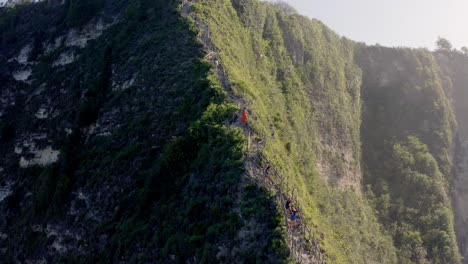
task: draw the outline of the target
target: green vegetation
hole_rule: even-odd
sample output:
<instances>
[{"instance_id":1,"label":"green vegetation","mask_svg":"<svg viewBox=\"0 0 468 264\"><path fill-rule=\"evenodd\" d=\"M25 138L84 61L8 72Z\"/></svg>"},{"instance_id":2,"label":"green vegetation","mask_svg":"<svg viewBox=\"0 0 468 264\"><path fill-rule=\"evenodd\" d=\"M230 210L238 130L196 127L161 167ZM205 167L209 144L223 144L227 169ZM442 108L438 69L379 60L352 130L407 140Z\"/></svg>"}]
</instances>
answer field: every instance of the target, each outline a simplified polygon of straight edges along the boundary
<instances>
[{"instance_id":1,"label":"green vegetation","mask_svg":"<svg viewBox=\"0 0 468 264\"><path fill-rule=\"evenodd\" d=\"M446 39L439 37L436 43L438 51L444 51L448 52L452 51L453 47L451 43Z\"/></svg>"},{"instance_id":2,"label":"green vegetation","mask_svg":"<svg viewBox=\"0 0 468 264\"><path fill-rule=\"evenodd\" d=\"M444 84L447 88L447 93L452 95L452 105L457 121L457 128L454 132L454 160L453 165L454 176L450 182L452 203L455 219L455 227L459 244L459 248L464 259L468 259L468 253L464 242L468 237L468 230L465 228L466 224L465 210L466 192L463 188L466 184L465 178L466 168L466 146L468 127L468 104L466 103L468 99L468 91L467 87L468 81L468 53L466 48L462 48L461 51L454 50L451 52L438 51L435 55L444 77L445 76Z\"/></svg>"},{"instance_id":3,"label":"green vegetation","mask_svg":"<svg viewBox=\"0 0 468 264\"><path fill-rule=\"evenodd\" d=\"M192 21L181 17L177 9L179 1L160 1L141 0L129 2L118 22L109 29L96 41L90 41L84 50L74 49L78 58L77 62L61 67L51 67L52 62L67 49L63 45L48 55L38 50L36 57L38 66L33 69L33 87L45 87L40 96L29 101L27 109L34 111L45 101L55 98L52 106L61 110L59 115L46 120L30 122L27 116L15 111L17 134L28 134L42 126L56 146L61 146L60 161L46 168L12 169L14 173L21 174L22 186L8 200L11 212L8 217L24 221L11 221L7 229L32 238L27 240L12 235L11 245L24 246L29 250L22 252L31 258L41 256L52 240L24 227L26 223L61 224L72 230L84 230L76 241L72 239L67 246L72 249L61 256L56 254L49 256L57 261L91 263L127 261L132 263L147 262L186 262L209 263L257 260L259 262L286 263L289 257L276 204L268 191L254 186L242 177L245 137L240 129L226 127L225 123L239 108L229 102L210 64L203 59L205 54L196 40L197 32ZM69 26L82 26L95 18L96 13L84 17L76 16L77 11L96 7L87 5L87 1L70 1L68 9L56 8L58 18L51 19L65 31L45 36L43 41L53 41L57 35L66 34ZM20 50L11 43L21 46L34 39L31 34L17 40L10 39L23 30L29 32L35 21L33 17L18 27L9 27L3 41L8 43L1 47L15 55ZM19 19L32 10L48 10L46 6L40 5L11 10L11 19ZM123 82L132 78L136 81L127 89L116 89L114 82ZM21 197L26 190L32 193L31 202L20 208ZM90 132L93 126L107 127L109 133L105 136ZM12 136L11 129L2 122L2 140ZM77 192L87 193L87 199L77 197ZM69 128L74 132L68 135L62 131ZM50 22L44 21L39 27L45 27ZM102 13L112 13L112 10L103 9ZM13 259L16 253L11 251L9 257ZM70 216L72 210L77 211L76 215Z\"/></svg>"},{"instance_id":4,"label":"green vegetation","mask_svg":"<svg viewBox=\"0 0 468 264\"><path fill-rule=\"evenodd\" d=\"M362 134L363 144L363 160L366 165L364 175L366 184L370 184L376 197L376 208L382 222L393 236L400 263L461 263L453 226L453 213L448 191L452 173L451 155L452 133L455 126L454 116L447 95L451 86L442 79L440 70L433 55L426 50L395 49L359 46L356 58L364 73L363 80L363 96L364 106Z\"/></svg>"},{"instance_id":5,"label":"green vegetation","mask_svg":"<svg viewBox=\"0 0 468 264\"><path fill-rule=\"evenodd\" d=\"M262 152L286 178L296 191L307 221L318 237L323 237L321 243L331 263L366 263L396 262L396 256L390 237L383 231L369 203L357 193L330 187L318 177L316 168L317 156L326 164L331 164L333 171L342 172L346 165L357 172L360 157L359 138L360 114L360 71L353 63L353 43L340 38L322 24L297 15L281 7L256 1L197 1L194 8L196 16L208 26L211 39L230 81L233 93L246 99L254 120L250 124L256 133L266 140L266 145ZM348 149L355 163L351 165L333 161L342 161L341 155L337 149ZM335 150L327 144L331 141L335 144ZM330 182L339 182L339 178L334 180L330 174Z\"/></svg>"},{"instance_id":6,"label":"green vegetation","mask_svg":"<svg viewBox=\"0 0 468 264\"><path fill-rule=\"evenodd\" d=\"M281 172L295 188L307 220L317 233L323 233L323 245L331 263L359 263L385 260L389 262L411 262L456 263L460 261L453 228L453 215L447 191L452 169L450 150L455 123L448 96L450 85L441 77L441 72L432 54L425 50L391 49L363 46L338 37L319 22L306 19L284 7L252 1L200 1L195 8L197 16L208 25L213 45L220 51L219 57L231 82L233 93L246 99L255 117L252 127L267 143L262 152ZM360 136L363 140L365 183L371 187L366 194L377 210L381 225L367 199L349 191L342 191L326 185L317 176L316 166L330 165L334 169L322 171L334 175L321 175L340 186L342 172L350 169L359 174ZM408 169L397 171L396 167L406 164L400 156L407 135L418 135L408 139L417 149L410 153L419 157L421 163L429 166L416 165L411 175L416 175L427 183L424 190L417 183L405 185L406 189L388 182L406 182ZM351 152L353 159L347 160L337 150ZM361 97L364 105L363 124L361 130ZM440 46L450 52L451 48L441 41ZM386 211L390 207L400 213L395 215ZM360 66L364 74L361 86L361 71L354 62ZM390 204L380 204L382 199ZM400 194L403 189L407 196Z\"/></svg>"},{"instance_id":7,"label":"green vegetation","mask_svg":"<svg viewBox=\"0 0 468 264\"><path fill-rule=\"evenodd\" d=\"M302 215L329 263L461 263L454 228L454 216L449 196L453 181L454 140L461 140L455 119L468 132L468 116L453 114L467 112L468 56L454 49L446 39L438 39L438 51L369 47L340 37L320 22L300 16L288 4L262 2L255 0L198 0L192 4L189 17L181 16L181 0L94 1L68 0L62 5L45 2L0 10L0 82L3 86L0 122L0 172L15 180L13 193L0 206L0 211L6 220L0 220L0 231L8 233L8 258L42 259L45 253L54 262L93 263L113 262L144 263L288 263L292 262L285 238L285 226L273 193L256 185L244 176L247 139L244 130L226 124L245 105L248 111L248 128L252 130L254 149L282 175L300 204ZM32 140L38 149L48 146L60 150L59 162L47 167L18 168L19 157L31 158L35 153L14 153L16 147ZM98 39L88 39L84 48L65 44L71 28L78 34L99 27L107 28ZM28 67L33 70L28 83L14 81L10 73ZM27 44L31 49L28 65L22 65L14 59ZM60 240L39 230L48 228L74 236ZM57 241L66 245L67 252L54 255L50 245ZM60 57L71 53L75 61L64 65L53 65ZM34 118L41 108L47 108L48 118Z\"/></svg>"},{"instance_id":8,"label":"green vegetation","mask_svg":"<svg viewBox=\"0 0 468 264\"><path fill-rule=\"evenodd\" d=\"M399 263L425 263L427 259L435 263L456 263L460 261L457 250L453 224L453 216L450 205L450 201L444 189L444 179L439 169L436 161L429 152L427 146L422 144L417 138L410 136L400 144L394 146L392 155L387 164L385 172L390 176L380 178L378 183L374 188L379 189L379 195L376 201L377 208L382 220L392 233L395 239L395 243L399 250Z\"/></svg>"},{"instance_id":9,"label":"green vegetation","mask_svg":"<svg viewBox=\"0 0 468 264\"><path fill-rule=\"evenodd\" d=\"M95 17L104 4L104 0L67 0L65 4L68 8L66 18L67 25L71 27L82 26L91 19Z\"/></svg>"}]
</instances>

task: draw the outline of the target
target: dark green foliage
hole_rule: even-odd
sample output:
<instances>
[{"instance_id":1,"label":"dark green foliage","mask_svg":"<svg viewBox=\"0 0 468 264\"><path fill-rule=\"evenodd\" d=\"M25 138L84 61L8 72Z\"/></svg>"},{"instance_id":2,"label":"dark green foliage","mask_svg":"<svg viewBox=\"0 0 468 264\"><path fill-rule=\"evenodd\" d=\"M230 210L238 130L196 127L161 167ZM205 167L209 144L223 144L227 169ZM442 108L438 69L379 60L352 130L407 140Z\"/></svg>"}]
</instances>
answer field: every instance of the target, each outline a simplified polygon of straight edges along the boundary
<instances>
[{"instance_id":1,"label":"dark green foliage","mask_svg":"<svg viewBox=\"0 0 468 264\"><path fill-rule=\"evenodd\" d=\"M33 5L23 5L13 8L0 8L0 53L4 56L11 56L16 53L27 44L32 44L32 50L29 58L35 60L38 56L43 54L43 44L47 41L53 41L54 38L64 33L71 27L82 27L92 19L99 15L105 21L111 17L116 15L126 4L125 0L110 1L102 0L66 0L64 4L59 1L42 1Z\"/></svg>"},{"instance_id":2,"label":"dark green foliage","mask_svg":"<svg viewBox=\"0 0 468 264\"><path fill-rule=\"evenodd\" d=\"M86 92L84 100L81 104L79 111L78 122L79 127L85 127L90 125L96 122L98 115L99 111L103 104L106 97L106 94L110 88L111 77L112 73L112 50L110 47L106 47L104 53L103 58L96 62L99 68L99 74L94 78L96 79L90 81L90 86L88 83L88 89Z\"/></svg>"},{"instance_id":3,"label":"dark green foliage","mask_svg":"<svg viewBox=\"0 0 468 264\"><path fill-rule=\"evenodd\" d=\"M174 137L162 152L159 158L150 169L144 172L146 176L146 183L141 195L140 205L136 211L137 215L124 223L125 227L119 229L115 237L120 239L113 241L104 255L108 257L130 257L132 252L128 245L137 242L141 246L161 249L151 259L166 260L170 255L174 255L179 262L185 259L199 260L203 262L216 262L218 249L215 245L223 244L232 246L238 229L242 227L243 222L238 215L231 211L234 206L235 194L239 192L237 184L242 172L242 138L238 130L228 130L221 125L226 117L232 116L233 107L228 105L210 105L199 121L195 122L189 130L191 134L181 137ZM271 257L274 252L269 252L269 248L265 247L261 252ZM278 223L273 223L266 230L276 230ZM141 237L151 230L155 232L153 236ZM122 239L127 242L121 244ZM288 257L283 253L282 257Z\"/></svg>"},{"instance_id":4,"label":"dark green foliage","mask_svg":"<svg viewBox=\"0 0 468 264\"><path fill-rule=\"evenodd\" d=\"M89 125L93 123L97 120L98 116L98 111L99 111L96 100L94 98L90 98L83 102L79 110L79 123L80 127L83 127Z\"/></svg>"},{"instance_id":5,"label":"dark green foliage","mask_svg":"<svg viewBox=\"0 0 468 264\"><path fill-rule=\"evenodd\" d=\"M453 46L447 39L439 37L436 43L437 47L437 49L440 53L442 51L444 52L448 52L452 51Z\"/></svg>"},{"instance_id":6,"label":"dark green foliage","mask_svg":"<svg viewBox=\"0 0 468 264\"><path fill-rule=\"evenodd\" d=\"M247 262L254 259L258 262L263 263L285 263L284 260L290 255L282 237L282 231L280 227L284 218L280 214L275 214L276 210L276 206L266 194L268 190L255 186L247 186L244 191L244 198L241 204L241 214L245 220L260 226L267 230L274 230L274 232L265 233L262 229L260 234L254 237L254 241L248 241L252 245L246 248L242 254L245 258L237 259Z\"/></svg>"},{"instance_id":7,"label":"dark green foliage","mask_svg":"<svg viewBox=\"0 0 468 264\"><path fill-rule=\"evenodd\" d=\"M388 190L382 191L378 208L384 221L388 226L397 223L393 230L396 245L400 250L400 261L405 263L408 259L419 264L427 259L439 261L439 263L456 263L458 254L454 249L456 249L450 204L443 185L444 180L435 160L429 152L427 147L414 137L408 137L404 142L394 145L392 157L386 165L386 170L389 178L382 181L388 183ZM383 202L386 195L390 196L391 201Z\"/></svg>"},{"instance_id":8,"label":"dark green foliage","mask_svg":"<svg viewBox=\"0 0 468 264\"><path fill-rule=\"evenodd\" d=\"M0 124L0 142L2 142L4 143L9 141L13 139L15 135L15 129L12 123L3 122L1 123Z\"/></svg>"},{"instance_id":9,"label":"dark green foliage","mask_svg":"<svg viewBox=\"0 0 468 264\"><path fill-rule=\"evenodd\" d=\"M95 17L104 4L104 0L67 0L65 4L68 8L66 18L67 25L71 27L78 27L83 25L91 19Z\"/></svg>"},{"instance_id":10,"label":"dark green foliage","mask_svg":"<svg viewBox=\"0 0 468 264\"><path fill-rule=\"evenodd\" d=\"M452 95L453 109L455 113L457 121L457 130L454 131L454 177L450 183L453 208L455 219L455 224L460 251L465 260L468 258L468 252L465 244L468 238L468 229L466 229L465 205L466 197L466 192L463 187L466 186L466 161L467 153L466 146L468 126L468 96L468 53L464 52L462 47L462 52L455 51L448 53L443 51L439 51L435 54L443 73L446 77L444 81L444 86L446 86L447 93Z\"/></svg>"},{"instance_id":11,"label":"dark green foliage","mask_svg":"<svg viewBox=\"0 0 468 264\"><path fill-rule=\"evenodd\" d=\"M467 87L468 79L468 55L457 51L450 53L440 51L436 53L436 57L443 73L446 78L444 81L444 86L446 89L447 94L451 94L453 98L453 109L457 116L458 125L461 131L466 131L468 124L468 114L464 114L468 112L468 104L465 103L468 96L468 91Z\"/></svg>"},{"instance_id":12,"label":"dark green foliage","mask_svg":"<svg viewBox=\"0 0 468 264\"><path fill-rule=\"evenodd\" d=\"M452 174L449 150L452 143L452 131L455 125L454 117L447 96L448 86L442 87L441 72L432 54L429 51L358 46L357 62L363 69L363 93L364 109L361 136L363 140L363 159L366 165L365 181L371 184L376 195L376 207L383 223L392 234L399 252L398 256L401 263L423 263L427 261L435 263L456 263L460 261L455 238L451 205L447 191L447 186Z\"/></svg>"},{"instance_id":13,"label":"dark green foliage","mask_svg":"<svg viewBox=\"0 0 468 264\"><path fill-rule=\"evenodd\" d=\"M222 259L231 262L240 258L250 261L250 253L255 253L259 262L275 261L282 264L288 257L276 209L271 197L264 189L253 192L249 189L247 198L242 196L244 143L245 139L241 130L226 127L225 120L231 118L238 108L228 102L209 62L203 60L205 55L196 39L193 22L181 17L177 10L179 1L67 1L64 6L37 5L11 10L7 17L0 20L0 29L5 29L0 48L17 55L19 50L10 47L32 43L31 59L38 60L33 72L34 87L45 87L42 93L60 112L57 117L29 122L29 116L17 114L18 126L21 135L40 128L47 132L55 150L60 148L59 162L46 168L17 169L17 174L26 173L21 192L32 191L31 203L23 205L24 209L34 209L32 214L17 208L23 199L20 194L9 202L15 213L7 216L31 222L66 226L68 230L81 232L81 237L65 242L71 249L67 254L48 256L56 262L103 263L109 262L156 263L176 262L217 263ZM46 55L39 44L66 33L72 27L80 27L98 20L104 14L120 14L119 22L110 28L96 41L88 41L86 49L62 47ZM43 256L54 238L31 237L29 244L21 238L32 234L18 225L8 224L7 229L25 236L16 236L10 243L18 248L27 243L29 249L20 253L32 258ZM249 240L250 248L242 248L244 240L238 237L239 230L246 227L251 221L262 221L262 227L254 234L263 236L261 241ZM62 67L50 66L60 54L71 49L77 54L77 61ZM40 106L39 96L28 101L29 115ZM58 13L50 20L56 23L53 27L43 19L50 9ZM238 214L241 203L244 208L254 207L254 211L245 216ZM108 129L104 135L91 132L94 127ZM39 15L27 20L22 16L35 10ZM125 89L118 86L131 79L133 83ZM24 39L18 37L22 31L28 32ZM88 194L86 198L77 197L80 192ZM16 253L12 251L9 256L13 259ZM36 23L37 31L31 27Z\"/></svg>"},{"instance_id":14,"label":"dark green foliage","mask_svg":"<svg viewBox=\"0 0 468 264\"><path fill-rule=\"evenodd\" d=\"M10 51L18 51L27 44L33 43L32 58L36 58L40 53L41 48L40 44L61 29L60 25L64 24L63 23L65 11L62 5L47 6L45 2L34 5L22 5L16 8L12 9L9 8L0 10L0 49L5 56L9 56L13 53Z\"/></svg>"},{"instance_id":15,"label":"dark green foliage","mask_svg":"<svg viewBox=\"0 0 468 264\"><path fill-rule=\"evenodd\" d=\"M80 161L79 156L78 156L81 151L79 147L83 142L80 134L76 133L72 133L69 138L65 141L60 156L60 162L43 170L41 174L38 176L34 185L37 186L35 193L34 211L37 216L43 216L47 214L61 214L61 212L64 208L64 203L67 199L74 186L75 180L75 172Z\"/></svg>"}]
</instances>

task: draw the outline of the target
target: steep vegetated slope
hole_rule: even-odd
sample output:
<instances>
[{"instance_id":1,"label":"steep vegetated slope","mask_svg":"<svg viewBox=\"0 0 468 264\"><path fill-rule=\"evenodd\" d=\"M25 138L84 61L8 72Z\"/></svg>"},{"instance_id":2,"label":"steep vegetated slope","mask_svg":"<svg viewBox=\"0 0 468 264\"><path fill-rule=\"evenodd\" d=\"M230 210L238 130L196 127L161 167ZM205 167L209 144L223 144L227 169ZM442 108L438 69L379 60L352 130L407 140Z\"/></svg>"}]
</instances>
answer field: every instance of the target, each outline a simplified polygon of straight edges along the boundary
<instances>
[{"instance_id":1,"label":"steep vegetated slope","mask_svg":"<svg viewBox=\"0 0 468 264\"><path fill-rule=\"evenodd\" d=\"M284 263L295 261L286 243L288 235L277 192L258 186L249 175L261 180L268 166L288 185L301 213L327 263L461 263L459 251L466 256L467 245L468 121L468 56L448 49L435 52L402 48L369 47L338 36L320 22L299 15L285 4L274 4L252 0L217 0L51 1L0 9L0 259L10 261L161 263ZM248 112L247 126L242 126L234 118L244 106ZM250 168L252 156L259 157L256 171Z\"/></svg>"},{"instance_id":2,"label":"steep vegetated slope","mask_svg":"<svg viewBox=\"0 0 468 264\"><path fill-rule=\"evenodd\" d=\"M455 115L458 126L454 133L454 157L452 187L453 208L455 215L455 226L458 239L459 250L464 258L464 263L468 262L468 230L466 227L468 224L468 176L468 128L468 53L450 52L446 50L441 50L437 52L436 57L444 75L448 77L448 83L452 88L449 92L451 95Z\"/></svg>"},{"instance_id":3,"label":"steep vegetated slope","mask_svg":"<svg viewBox=\"0 0 468 264\"><path fill-rule=\"evenodd\" d=\"M64 5L43 3L2 10L0 15L1 49L1 177L2 195L1 199L0 244L2 260L23 262L45 260L55 263L60 261L85 263L116 262L244 262L248 259L260 262L285 262L289 255L283 241L276 208L266 191L242 180L244 137L239 129L226 127L223 122L238 109L227 101L196 38L197 33L193 24L179 15L179 1L142 1L65 1Z\"/></svg>"},{"instance_id":4,"label":"steep vegetated slope","mask_svg":"<svg viewBox=\"0 0 468 264\"><path fill-rule=\"evenodd\" d=\"M356 59L364 71L363 86L363 99L364 105L362 133L363 151L363 160L366 167L365 181L372 186L372 190L376 196L376 208L381 220L394 237L394 242L398 249L399 263L413 262L420 263L428 260L432 263L456 263L460 262L453 225L453 213L451 207L449 185L452 171L451 158L452 132L455 126L455 122L448 95L449 88L432 53L424 50L396 49L360 46Z\"/></svg>"},{"instance_id":5,"label":"steep vegetated slope","mask_svg":"<svg viewBox=\"0 0 468 264\"><path fill-rule=\"evenodd\" d=\"M459 263L461 259L457 246L451 202L451 188L457 189L459 204L463 193L463 176L457 177L458 183L452 181L455 142L452 138L457 126L453 110L453 100L461 119L463 115L463 92L466 88L464 80L452 76L464 66L459 62L465 55L458 54L458 66L442 71L435 54L426 50L396 49L368 47L339 38L319 22L305 19L283 5L273 5L251 1L227 1L221 2L199 1L199 11L215 47L219 49L220 63L225 66L234 93L246 99L255 118L251 125L266 144L262 152L295 187L306 219L322 236L322 243L331 262L360 262L384 261L406 263ZM360 191L360 148L358 132L361 119L361 98L363 103L361 135L363 145L364 189L366 198L361 201L350 198L356 196L345 189L351 186ZM367 200L373 204L384 231L377 224L369 237L364 230L353 234L365 218L367 222L365 226L373 226L373 213L368 217L356 217L356 212L366 214ZM385 243L387 231L393 238L393 245ZM353 207L347 207L345 201L353 200ZM372 244L371 254L366 248L366 243ZM457 217L460 227L463 216ZM453 61L452 51L448 51L448 55ZM328 181L329 185L324 185L320 179ZM452 87L452 82L458 83L457 87ZM335 229L331 233L327 226ZM462 237L459 245L464 245Z\"/></svg>"},{"instance_id":6,"label":"steep vegetated slope","mask_svg":"<svg viewBox=\"0 0 468 264\"><path fill-rule=\"evenodd\" d=\"M396 262L396 255L390 237L383 231L370 205L361 194L359 127L361 110L360 93L361 72L354 63L353 43L339 37L319 22L310 20L277 6L256 1L215 1L205 0L196 2L193 8L196 15L203 23L204 35L209 37L218 53L219 61L224 67L234 94L246 100L251 117L249 124L265 144L262 153L288 181L293 187L303 210L303 216L316 233L331 263Z\"/></svg>"}]
</instances>

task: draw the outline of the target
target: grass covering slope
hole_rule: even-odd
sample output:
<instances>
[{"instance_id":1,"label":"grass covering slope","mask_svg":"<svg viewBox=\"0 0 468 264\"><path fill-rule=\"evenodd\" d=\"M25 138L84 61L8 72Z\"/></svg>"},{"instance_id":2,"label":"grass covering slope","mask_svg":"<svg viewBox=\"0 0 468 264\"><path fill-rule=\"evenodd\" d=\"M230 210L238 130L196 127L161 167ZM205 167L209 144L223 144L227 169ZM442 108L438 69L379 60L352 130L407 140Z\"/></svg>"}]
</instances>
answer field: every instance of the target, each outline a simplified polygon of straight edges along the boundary
<instances>
[{"instance_id":1,"label":"grass covering slope","mask_svg":"<svg viewBox=\"0 0 468 264\"><path fill-rule=\"evenodd\" d=\"M338 142L338 148L350 149L353 163L349 169L359 171L360 72L353 62L353 46L351 42L341 39L322 24L283 10L277 6L256 1L204 1L197 1L193 8L198 19L207 26L211 41L229 78L231 88L235 95L245 98L252 116L249 121L255 132L267 142L261 153L286 177L290 185L294 187L307 221L317 235L323 237L321 242L330 263L396 263L396 255L390 238L382 229L369 203L357 192L342 190L330 186L318 176L316 165L318 157L336 168L331 171L338 171L346 165L338 152L330 148L327 156L327 142ZM322 175L331 182L339 183L341 178L331 179L336 175ZM360 186L359 179L353 184Z\"/></svg>"}]
</instances>

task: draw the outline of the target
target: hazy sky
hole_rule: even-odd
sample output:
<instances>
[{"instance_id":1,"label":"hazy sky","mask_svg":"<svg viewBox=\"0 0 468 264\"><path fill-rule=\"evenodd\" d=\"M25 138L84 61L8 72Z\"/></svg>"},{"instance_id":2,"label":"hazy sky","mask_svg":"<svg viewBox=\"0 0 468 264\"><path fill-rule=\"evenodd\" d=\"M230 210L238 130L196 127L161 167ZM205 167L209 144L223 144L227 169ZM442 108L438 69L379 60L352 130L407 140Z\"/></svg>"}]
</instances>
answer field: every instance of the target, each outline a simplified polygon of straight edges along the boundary
<instances>
[{"instance_id":1,"label":"hazy sky","mask_svg":"<svg viewBox=\"0 0 468 264\"><path fill-rule=\"evenodd\" d=\"M292 5L302 14L321 20L339 34L354 40L374 44L378 43L387 46L401 46L434 48L438 35L450 40L455 47L468 46L468 0L338 0L284 0ZM6 0L0 0L1 4Z\"/></svg>"},{"instance_id":2,"label":"hazy sky","mask_svg":"<svg viewBox=\"0 0 468 264\"><path fill-rule=\"evenodd\" d=\"M438 36L444 37L450 40L455 47L468 46L468 0L348 0L284 0L292 5L302 14L321 20L339 34L354 40L374 44L378 43L387 46L425 47L433 49Z\"/></svg>"}]
</instances>

